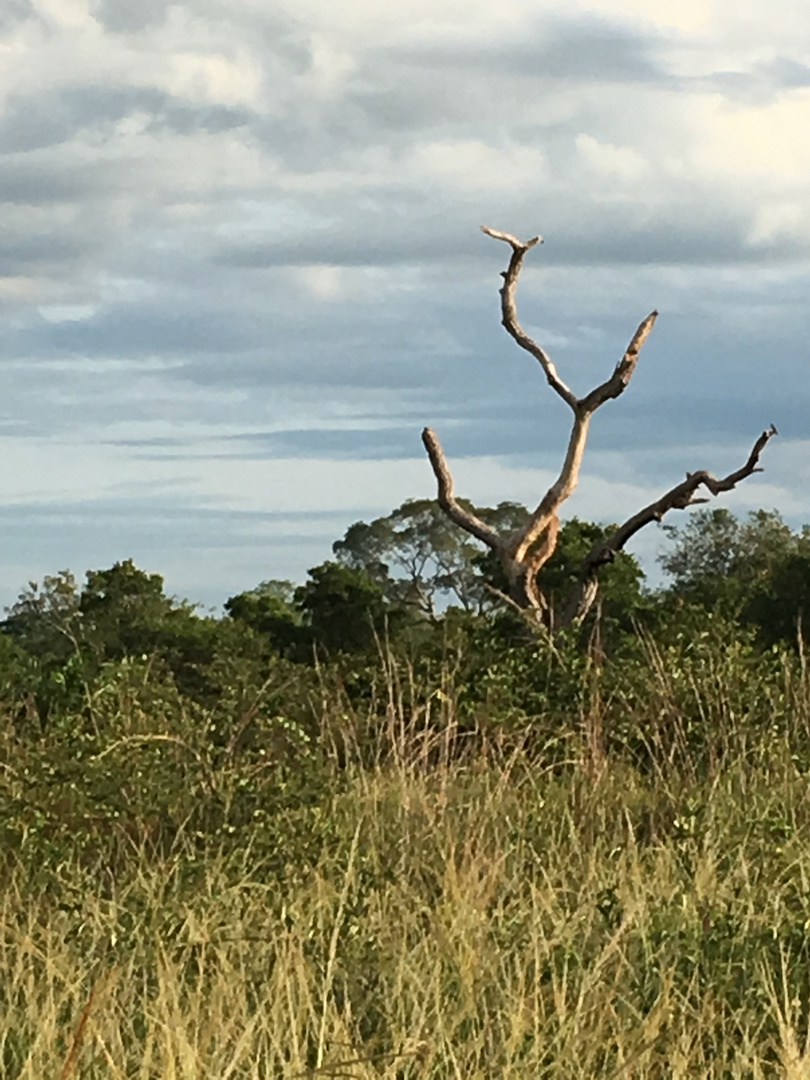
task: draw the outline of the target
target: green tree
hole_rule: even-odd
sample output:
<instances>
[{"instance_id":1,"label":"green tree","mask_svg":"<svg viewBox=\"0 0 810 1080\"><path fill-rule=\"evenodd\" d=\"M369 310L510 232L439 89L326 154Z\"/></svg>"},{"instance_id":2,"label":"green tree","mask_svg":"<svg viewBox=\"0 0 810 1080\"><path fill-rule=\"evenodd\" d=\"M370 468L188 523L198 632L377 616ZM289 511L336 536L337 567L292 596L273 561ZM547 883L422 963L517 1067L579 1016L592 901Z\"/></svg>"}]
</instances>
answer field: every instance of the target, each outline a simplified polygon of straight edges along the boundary
<instances>
[{"instance_id":1,"label":"green tree","mask_svg":"<svg viewBox=\"0 0 810 1080\"><path fill-rule=\"evenodd\" d=\"M116 563L109 569L88 571L79 602L83 637L105 660L151 652L155 647L160 631L176 607L175 602L164 594L164 583L161 575L140 570L131 559Z\"/></svg>"},{"instance_id":2,"label":"green tree","mask_svg":"<svg viewBox=\"0 0 810 1080\"><path fill-rule=\"evenodd\" d=\"M797 549L798 538L775 511L756 510L750 513L743 522L726 509L695 511L684 526L663 526L674 546L658 558L661 566L673 579L672 588L676 593L709 606L720 605L738 614L753 594L769 581L775 568Z\"/></svg>"},{"instance_id":3,"label":"green tree","mask_svg":"<svg viewBox=\"0 0 810 1080\"><path fill-rule=\"evenodd\" d=\"M41 715L47 716L55 705L76 705L103 664L132 656L157 654L168 664L181 691L204 696L207 684L202 670L211 658L217 631L217 620L198 617L194 605L165 595L163 577L140 570L130 558L104 570L87 571L85 587L79 592L73 575L67 571L44 579L42 587L32 582L9 610L2 629L38 662L38 699Z\"/></svg>"},{"instance_id":4,"label":"green tree","mask_svg":"<svg viewBox=\"0 0 810 1080\"><path fill-rule=\"evenodd\" d=\"M572 594L579 579L582 562L596 544L608 538L615 530L615 526L582 521L575 517L562 523L555 553L541 572L544 591L553 605L563 605ZM642 587L645 575L635 556L623 550L616 553L615 559L600 572L600 593L603 616L621 622L625 628L629 628L629 617L646 604Z\"/></svg>"},{"instance_id":5,"label":"green tree","mask_svg":"<svg viewBox=\"0 0 810 1080\"><path fill-rule=\"evenodd\" d=\"M810 529L806 526L799 532L793 532L776 511L756 510L741 521L725 509L695 512L683 527L665 527L675 546L659 558L665 571L673 578L668 600L706 608L755 627L761 642L770 644L780 640L795 641L800 620L804 621L810 611Z\"/></svg>"},{"instance_id":6,"label":"green tree","mask_svg":"<svg viewBox=\"0 0 810 1080\"><path fill-rule=\"evenodd\" d=\"M432 619L436 618L441 602L455 602L468 612L480 613L492 605L492 594L486 589L486 579L482 569L483 547L446 517L435 499L407 500L390 514L367 523L360 521L350 526L343 539L333 543L333 551L340 565L363 570L381 586L387 598L394 604L404 605ZM513 528L527 511L518 504L505 502L494 508L472 508L480 517L496 527Z\"/></svg>"},{"instance_id":7,"label":"green tree","mask_svg":"<svg viewBox=\"0 0 810 1080\"><path fill-rule=\"evenodd\" d=\"M7 618L2 624L2 632L10 638L20 653L30 658L30 665L18 665L18 670L25 673L25 685L20 694L27 700L26 711L36 716L40 727L44 727L55 711L81 707L86 687L85 675L86 657L82 649L82 632L79 591L73 573L66 570L45 577L41 584L32 581L7 611Z\"/></svg>"},{"instance_id":8,"label":"green tree","mask_svg":"<svg viewBox=\"0 0 810 1080\"><path fill-rule=\"evenodd\" d=\"M81 621L79 591L74 575L67 569L54 575L45 576L41 585L33 580L20 594L16 602L6 610L7 617L2 626L2 631L10 636L31 655L60 663L78 649L81 636Z\"/></svg>"},{"instance_id":9,"label":"green tree","mask_svg":"<svg viewBox=\"0 0 810 1080\"><path fill-rule=\"evenodd\" d=\"M168 665L181 692L203 699L210 697L211 689L204 670L213 657L218 630L218 620L199 616L194 604L165 595L163 576L140 570L130 558L106 570L88 572L79 605L82 621L82 637L100 662L132 656L157 654Z\"/></svg>"},{"instance_id":10,"label":"green tree","mask_svg":"<svg viewBox=\"0 0 810 1080\"><path fill-rule=\"evenodd\" d=\"M756 510L750 513L745 521L741 521L725 508L694 512L684 526L665 525L664 529L674 546L658 558L662 567L673 579L673 590L707 605L722 605L730 609L739 609L770 577L775 567L796 549L797 537L775 511Z\"/></svg>"},{"instance_id":11,"label":"green tree","mask_svg":"<svg viewBox=\"0 0 810 1080\"><path fill-rule=\"evenodd\" d=\"M390 611L384 588L367 571L328 561L311 569L306 583L295 590L294 600L301 613L312 642L331 653L340 651L351 652L369 648L374 642L375 635L384 632L386 619Z\"/></svg>"},{"instance_id":12,"label":"green tree","mask_svg":"<svg viewBox=\"0 0 810 1080\"><path fill-rule=\"evenodd\" d=\"M228 599L224 606L228 616L249 626L259 635L268 641L273 649L281 655L292 656L300 652L304 642L302 610L295 604L295 586L287 580L270 579L261 583L253 589L241 593Z\"/></svg>"},{"instance_id":13,"label":"green tree","mask_svg":"<svg viewBox=\"0 0 810 1080\"><path fill-rule=\"evenodd\" d=\"M800 635L803 643L807 643L810 627L810 536L805 529L796 540L796 549L787 555L773 567L766 581L761 582L760 586L747 602L744 613L747 621L756 625L760 638L764 644L773 644L779 641L797 643Z\"/></svg>"}]
</instances>

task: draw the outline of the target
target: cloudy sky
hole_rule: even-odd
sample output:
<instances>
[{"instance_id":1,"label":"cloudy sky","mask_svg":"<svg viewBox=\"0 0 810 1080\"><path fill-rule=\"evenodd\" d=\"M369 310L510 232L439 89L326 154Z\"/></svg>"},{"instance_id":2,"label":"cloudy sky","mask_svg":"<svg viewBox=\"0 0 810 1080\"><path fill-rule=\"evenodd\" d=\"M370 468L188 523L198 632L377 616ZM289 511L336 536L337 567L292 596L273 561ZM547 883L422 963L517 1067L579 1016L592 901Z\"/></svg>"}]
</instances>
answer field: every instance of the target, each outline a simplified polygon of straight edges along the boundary
<instances>
[{"instance_id":1,"label":"cloudy sky","mask_svg":"<svg viewBox=\"0 0 810 1080\"><path fill-rule=\"evenodd\" d=\"M480 503L537 500L562 459L570 414L498 324L497 291L509 249L479 232L481 223L546 242L529 254L519 297L522 321L549 350L566 380L582 393L609 373L643 315L662 312L628 393L597 413L581 486L567 508L580 516L620 520L697 467L724 472L741 465L757 435L773 421L781 433L764 454L765 471L723 500L735 510L775 506L795 525L810 519L810 13L804 0L405 0L137 0L5 0L0 10L0 444L0 604L10 603L27 580L70 566L78 575L127 557L166 576L169 591L212 605L271 576L301 580L353 520L384 514L406 498L433 495L433 478L419 439L422 425L437 427L462 493ZM649 565L663 540L653 530L636 545Z\"/></svg>"}]
</instances>

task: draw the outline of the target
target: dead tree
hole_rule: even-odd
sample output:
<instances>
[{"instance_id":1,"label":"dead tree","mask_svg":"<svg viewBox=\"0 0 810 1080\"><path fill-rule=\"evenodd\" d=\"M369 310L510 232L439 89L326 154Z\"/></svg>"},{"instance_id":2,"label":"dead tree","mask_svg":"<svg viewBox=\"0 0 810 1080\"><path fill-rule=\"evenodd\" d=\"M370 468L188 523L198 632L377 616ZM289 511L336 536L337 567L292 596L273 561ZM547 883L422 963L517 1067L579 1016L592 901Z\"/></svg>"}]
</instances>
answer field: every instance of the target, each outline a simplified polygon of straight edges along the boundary
<instances>
[{"instance_id":1,"label":"dead tree","mask_svg":"<svg viewBox=\"0 0 810 1080\"><path fill-rule=\"evenodd\" d=\"M511 246L512 254L500 293L503 326L519 345L537 359L550 386L573 412L573 425L560 474L522 526L507 534L501 534L459 503L454 494L453 479L437 434L427 427L421 435L438 484L438 501L445 513L460 527L492 549L499 558L509 584L509 599L536 621L554 629L580 622L592 607L598 591L599 569L612 561L633 535L652 521L660 521L668 511L708 501L697 496L700 488L714 495L733 489L738 482L758 471L759 455L776 430L773 425L758 438L744 466L720 480L705 469L692 473L650 505L639 511L591 550L581 564L579 586L561 613L552 612L539 584L537 575L555 552L558 537L560 507L576 488L592 416L602 404L621 395L631 380L641 350L658 316L655 310L642 321L610 377L581 398L561 379L548 353L527 334L519 324L515 296L525 254L543 239L538 236L523 243L511 235L482 225L482 232Z\"/></svg>"}]
</instances>

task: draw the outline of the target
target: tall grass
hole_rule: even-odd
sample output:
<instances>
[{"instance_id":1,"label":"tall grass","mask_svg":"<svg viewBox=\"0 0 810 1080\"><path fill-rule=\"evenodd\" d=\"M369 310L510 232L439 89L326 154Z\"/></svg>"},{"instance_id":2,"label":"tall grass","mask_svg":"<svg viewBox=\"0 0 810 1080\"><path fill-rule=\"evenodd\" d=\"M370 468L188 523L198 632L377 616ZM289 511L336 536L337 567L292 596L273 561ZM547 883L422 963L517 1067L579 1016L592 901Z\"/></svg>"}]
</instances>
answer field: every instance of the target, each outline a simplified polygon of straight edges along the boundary
<instances>
[{"instance_id":1,"label":"tall grass","mask_svg":"<svg viewBox=\"0 0 810 1080\"><path fill-rule=\"evenodd\" d=\"M575 712L546 748L535 727L522 735L487 726L459 727L456 688L448 678L420 688L406 666L384 656L379 698L359 717L324 673L320 739L332 751L319 801L304 820L322 829L320 845L280 868L266 842L267 821L259 820L230 845L220 836L205 843L182 826L163 846L147 831L120 830L92 862L78 846L45 874L22 854L8 860L0 902L0 1070L9 1080L57 1077L189 1080L310 1076L425 1078L809 1077L810 1069L810 784L800 749L808 710L804 673L789 657L773 658L757 702L744 698L746 673L724 652L678 660L646 643L644 684L587 669ZM274 836L301 829L295 806L279 807ZM210 780L221 788L236 784L230 758ZM703 716L713 737L701 744L689 727Z\"/></svg>"}]
</instances>

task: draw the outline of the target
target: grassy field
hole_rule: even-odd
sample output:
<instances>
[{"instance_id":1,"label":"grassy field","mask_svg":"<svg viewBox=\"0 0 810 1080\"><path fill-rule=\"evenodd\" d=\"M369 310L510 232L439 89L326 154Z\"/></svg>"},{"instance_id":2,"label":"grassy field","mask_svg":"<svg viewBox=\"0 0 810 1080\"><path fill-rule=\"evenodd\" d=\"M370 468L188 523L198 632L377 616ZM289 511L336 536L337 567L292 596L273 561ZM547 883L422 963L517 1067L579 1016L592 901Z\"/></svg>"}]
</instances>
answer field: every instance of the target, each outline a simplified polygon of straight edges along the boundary
<instances>
[{"instance_id":1,"label":"grassy field","mask_svg":"<svg viewBox=\"0 0 810 1080\"><path fill-rule=\"evenodd\" d=\"M114 828L91 855L78 841L45 869L21 847L5 863L0 904L0 1065L4 1079L91 1078L186 1080L320 1076L414 1078L810 1077L810 781L797 750L809 715L803 669L789 663L770 677L775 698L762 701L756 738L740 724L737 689L725 683L721 661L691 674L691 713L716 725L723 746L698 762L685 750L643 762L605 748L605 730L618 727L630 700L596 687L551 747L530 738L457 727L452 692L432 690L436 714L406 706L393 694L374 754L355 752L344 708L339 751L335 734L340 701L324 699L322 740L330 746L318 796L277 810L272 825L279 844L291 836L313 855L275 860L266 819L242 829L235 842L201 842L188 827L162 838L148 822ZM649 733L653 714L685 728L687 717L678 678L650 651L644 722ZM781 722L763 735L761 718L777 713Z\"/></svg>"}]
</instances>

